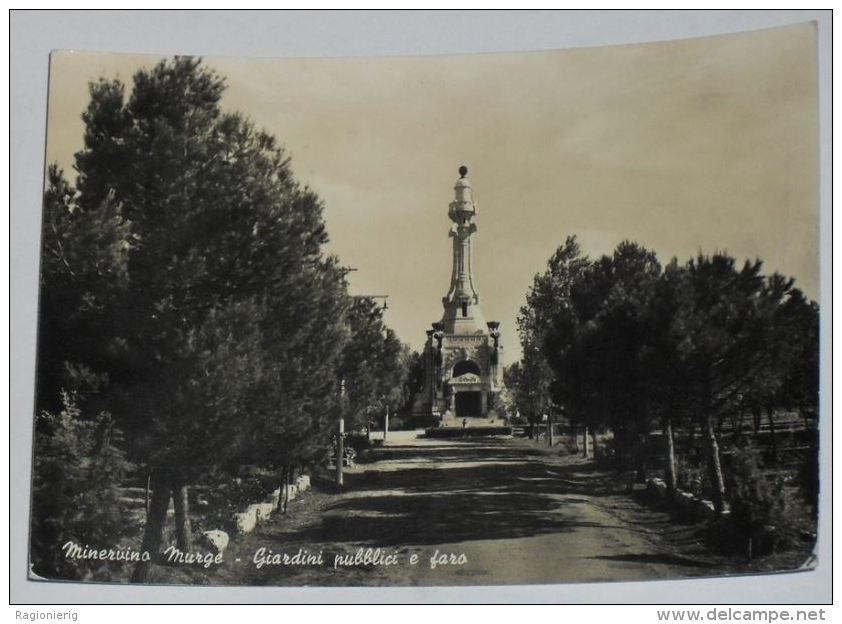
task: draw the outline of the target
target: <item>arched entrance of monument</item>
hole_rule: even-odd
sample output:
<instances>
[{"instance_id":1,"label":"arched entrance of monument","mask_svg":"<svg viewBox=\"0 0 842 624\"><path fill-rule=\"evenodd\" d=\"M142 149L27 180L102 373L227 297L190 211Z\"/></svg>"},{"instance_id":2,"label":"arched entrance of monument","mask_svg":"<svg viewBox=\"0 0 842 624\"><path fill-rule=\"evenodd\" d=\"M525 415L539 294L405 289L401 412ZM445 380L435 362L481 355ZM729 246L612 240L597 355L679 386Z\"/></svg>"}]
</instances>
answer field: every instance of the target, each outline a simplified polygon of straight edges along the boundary
<instances>
[{"instance_id":1,"label":"arched entrance of monument","mask_svg":"<svg viewBox=\"0 0 842 624\"><path fill-rule=\"evenodd\" d=\"M455 378L467 373L471 373L480 376L481 374L481 370L478 364L471 360L466 359L459 362L453 367L453 372L452 376Z\"/></svg>"},{"instance_id":2,"label":"arched entrance of monument","mask_svg":"<svg viewBox=\"0 0 842 624\"><path fill-rule=\"evenodd\" d=\"M455 396L455 408L457 418L470 417L481 417L481 392L477 391L464 391L462 392L457 392Z\"/></svg>"}]
</instances>

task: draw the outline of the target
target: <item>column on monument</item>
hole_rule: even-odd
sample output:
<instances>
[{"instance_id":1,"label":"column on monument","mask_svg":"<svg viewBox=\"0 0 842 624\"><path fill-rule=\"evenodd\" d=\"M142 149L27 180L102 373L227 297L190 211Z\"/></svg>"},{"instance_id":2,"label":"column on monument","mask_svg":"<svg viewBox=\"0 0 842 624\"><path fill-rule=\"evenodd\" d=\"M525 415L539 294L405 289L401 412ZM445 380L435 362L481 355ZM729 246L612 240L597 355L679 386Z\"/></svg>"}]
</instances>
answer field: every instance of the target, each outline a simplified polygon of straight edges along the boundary
<instances>
[{"instance_id":1,"label":"column on monument","mask_svg":"<svg viewBox=\"0 0 842 624\"><path fill-rule=\"evenodd\" d=\"M459 267L459 288L457 292L462 295L467 295L469 291L468 284L468 262L467 260L469 248L469 237L463 234L462 234L460 242Z\"/></svg>"},{"instance_id":2,"label":"column on monument","mask_svg":"<svg viewBox=\"0 0 842 624\"><path fill-rule=\"evenodd\" d=\"M488 412L488 399L487 390L483 390L481 393L481 405L480 414L482 417L486 417Z\"/></svg>"},{"instance_id":3,"label":"column on monument","mask_svg":"<svg viewBox=\"0 0 842 624\"><path fill-rule=\"evenodd\" d=\"M452 254L452 267L451 284L453 285L458 283L460 275L460 242L456 228L449 233L453 237Z\"/></svg>"}]
</instances>

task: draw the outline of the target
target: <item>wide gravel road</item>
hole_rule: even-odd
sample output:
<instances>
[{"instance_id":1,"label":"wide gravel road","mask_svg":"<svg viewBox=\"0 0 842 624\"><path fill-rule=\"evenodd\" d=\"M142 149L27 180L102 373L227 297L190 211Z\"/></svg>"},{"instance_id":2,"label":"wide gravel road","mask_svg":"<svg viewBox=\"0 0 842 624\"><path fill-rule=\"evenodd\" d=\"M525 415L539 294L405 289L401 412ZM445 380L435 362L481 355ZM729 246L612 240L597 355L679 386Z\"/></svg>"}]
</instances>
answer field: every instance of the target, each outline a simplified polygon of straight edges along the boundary
<instances>
[{"instance_id":1,"label":"wide gravel road","mask_svg":"<svg viewBox=\"0 0 842 624\"><path fill-rule=\"evenodd\" d=\"M665 514L650 509L632 498L613 474L595 471L592 464L568 454L551 451L526 440L502 439L428 440L411 433L393 433L384 447L374 450L373 461L349 469L342 494L312 493L291 505L289 515L273 518L252 534L236 540L225 558L232 562L206 580L212 583L268 585L485 585L660 579L715 574L705 557L687 556L695 549L695 530L671 524ZM321 556L319 563L281 560L299 553ZM261 567L255 562L266 556Z\"/></svg>"}]
</instances>

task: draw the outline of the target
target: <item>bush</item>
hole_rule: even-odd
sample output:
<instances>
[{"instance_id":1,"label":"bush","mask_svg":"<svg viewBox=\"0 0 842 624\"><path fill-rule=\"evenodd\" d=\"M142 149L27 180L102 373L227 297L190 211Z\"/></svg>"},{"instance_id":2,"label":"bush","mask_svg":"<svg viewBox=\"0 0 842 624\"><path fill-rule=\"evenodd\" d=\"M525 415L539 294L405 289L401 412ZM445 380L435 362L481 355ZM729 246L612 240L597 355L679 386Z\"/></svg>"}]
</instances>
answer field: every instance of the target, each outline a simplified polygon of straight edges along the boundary
<instances>
[{"instance_id":1,"label":"bush","mask_svg":"<svg viewBox=\"0 0 842 624\"><path fill-rule=\"evenodd\" d=\"M234 531L234 514L244 511L251 504L269 501L271 493L283 485L283 473L281 469L269 469L251 465L242 465L235 471L239 476L218 472L208 475L206 483L213 483L212 487L194 487L190 489L194 499L191 503L191 523L194 534L198 534L205 530L220 529L228 531ZM200 506L197 501L199 497L207 503Z\"/></svg>"},{"instance_id":2,"label":"bush","mask_svg":"<svg viewBox=\"0 0 842 624\"><path fill-rule=\"evenodd\" d=\"M114 443L121 437L108 413L103 412L94 420L84 420L73 395L62 393L63 408L57 415L46 411L39 415L36 429L32 503L31 559L33 572L43 577L73 580L88 580L96 573L122 564L122 562L105 563L94 560L67 558L62 548L68 542L73 542L84 548L116 548L125 529L120 483L131 466Z\"/></svg>"},{"instance_id":3,"label":"bush","mask_svg":"<svg viewBox=\"0 0 842 624\"><path fill-rule=\"evenodd\" d=\"M682 456L676 456L676 487L681 490L692 493L696 496L701 498L707 487L707 483L709 479L705 468Z\"/></svg>"},{"instance_id":4,"label":"bush","mask_svg":"<svg viewBox=\"0 0 842 624\"><path fill-rule=\"evenodd\" d=\"M811 516L814 521L817 521L819 486L819 463L817 438L817 432L811 432L813 439L809 440L810 444L810 449L806 458L799 468L796 478L796 482L803 499L811 509Z\"/></svg>"},{"instance_id":5,"label":"bush","mask_svg":"<svg viewBox=\"0 0 842 624\"><path fill-rule=\"evenodd\" d=\"M616 449L610 440L608 441L604 441L593 449L594 461L598 467L610 468L617 467Z\"/></svg>"},{"instance_id":6,"label":"bush","mask_svg":"<svg viewBox=\"0 0 842 624\"><path fill-rule=\"evenodd\" d=\"M410 414L396 414L390 416L389 423L389 431L411 430L415 428L414 417Z\"/></svg>"},{"instance_id":7,"label":"bush","mask_svg":"<svg viewBox=\"0 0 842 624\"><path fill-rule=\"evenodd\" d=\"M359 434L355 433L353 434L346 434L344 442L344 447L353 449L358 455L364 451L371 447L371 440L364 434Z\"/></svg>"},{"instance_id":8,"label":"bush","mask_svg":"<svg viewBox=\"0 0 842 624\"><path fill-rule=\"evenodd\" d=\"M250 504L262 502L277 488L282 484L283 478L281 472L277 470L256 470L252 468L243 472L242 476L230 480L226 485L226 497L229 504L235 511L242 511Z\"/></svg>"},{"instance_id":9,"label":"bush","mask_svg":"<svg viewBox=\"0 0 842 624\"><path fill-rule=\"evenodd\" d=\"M783 480L779 479L773 481L762 474L756 454L749 449L736 451L732 459L728 479L728 497L731 511L730 520L744 538L748 556L764 554L788 545L791 541L793 526L788 517L786 499Z\"/></svg>"}]
</instances>

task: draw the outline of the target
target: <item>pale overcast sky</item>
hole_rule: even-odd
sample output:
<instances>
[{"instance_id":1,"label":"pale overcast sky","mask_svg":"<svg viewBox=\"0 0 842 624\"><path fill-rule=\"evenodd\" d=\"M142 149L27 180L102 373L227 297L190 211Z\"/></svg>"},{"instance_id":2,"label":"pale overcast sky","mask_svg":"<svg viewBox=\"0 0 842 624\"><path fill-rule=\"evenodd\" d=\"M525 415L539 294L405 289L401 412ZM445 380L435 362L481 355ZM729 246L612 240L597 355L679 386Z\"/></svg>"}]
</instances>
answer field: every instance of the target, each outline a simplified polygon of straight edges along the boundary
<instances>
[{"instance_id":1,"label":"pale overcast sky","mask_svg":"<svg viewBox=\"0 0 842 624\"><path fill-rule=\"evenodd\" d=\"M468 165L478 207L474 262L475 280L485 318L501 320L510 361L519 355L514 319L534 276L568 234L577 234L587 255L608 253L626 237L655 250L664 263L674 255L683 260L700 251L725 250L741 259L760 257L768 269L794 276L808 296L818 298L818 133L816 31L812 23L757 32L651 44L526 53L401 58L285 59L206 58L206 63L228 79L222 107L243 112L279 138L291 155L294 174L324 198L331 251L358 271L349 275L354 294L390 294L387 322L415 349L423 343L425 329L442 315L441 298L448 290L451 259L447 212L459 165ZM87 82L101 76L118 77L128 84L138 67L154 65L158 57L57 53L52 56L47 156L71 172L73 154L82 145L81 113L88 101Z\"/></svg>"}]
</instances>

